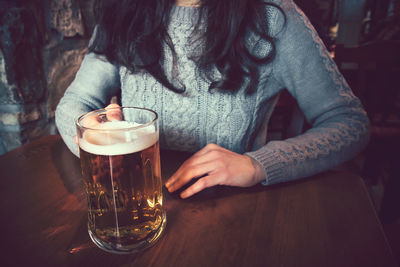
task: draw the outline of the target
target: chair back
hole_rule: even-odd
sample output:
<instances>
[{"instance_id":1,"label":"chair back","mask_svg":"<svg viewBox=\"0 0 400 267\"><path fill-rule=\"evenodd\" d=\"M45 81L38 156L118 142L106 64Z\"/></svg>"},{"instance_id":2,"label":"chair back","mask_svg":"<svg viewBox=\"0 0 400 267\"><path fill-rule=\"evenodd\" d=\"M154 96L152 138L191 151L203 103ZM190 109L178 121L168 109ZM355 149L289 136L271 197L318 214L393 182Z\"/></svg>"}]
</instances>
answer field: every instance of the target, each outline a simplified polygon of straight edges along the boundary
<instances>
[{"instance_id":1,"label":"chair back","mask_svg":"<svg viewBox=\"0 0 400 267\"><path fill-rule=\"evenodd\" d=\"M400 128L400 41L379 41L364 44L353 47L345 47L339 44L335 49L335 61L356 95L361 99L373 125Z\"/></svg>"}]
</instances>

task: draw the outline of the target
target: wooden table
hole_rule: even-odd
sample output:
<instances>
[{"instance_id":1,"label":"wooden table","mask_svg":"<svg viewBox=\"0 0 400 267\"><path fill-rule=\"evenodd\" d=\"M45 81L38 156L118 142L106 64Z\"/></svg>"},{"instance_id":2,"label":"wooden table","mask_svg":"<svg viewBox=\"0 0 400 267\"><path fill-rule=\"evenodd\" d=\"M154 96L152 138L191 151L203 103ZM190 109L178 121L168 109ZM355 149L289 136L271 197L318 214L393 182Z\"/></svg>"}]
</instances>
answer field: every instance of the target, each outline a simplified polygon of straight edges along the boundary
<instances>
[{"instance_id":1,"label":"wooden table","mask_svg":"<svg viewBox=\"0 0 400 267\"><path fill-rule=\"evenodd\" d=\"M70 153L59 136L47 136L6 154L0 157L1 256L0 266L235 266L364 266L397 266L364 184L358 176L342 172L329 172L299 181L271 187L256 186L248 189L221 187L210 189L188 200L182 200L164 190L164 201L167 212L167 226L164 236L152 247L139 254L117 255L104 252L93 245L87 233L87 207L80 174L79 160ZM164 181L165 181L188 155L176 152L164 151L161 156Z\"/></svg>"}]
</instances>

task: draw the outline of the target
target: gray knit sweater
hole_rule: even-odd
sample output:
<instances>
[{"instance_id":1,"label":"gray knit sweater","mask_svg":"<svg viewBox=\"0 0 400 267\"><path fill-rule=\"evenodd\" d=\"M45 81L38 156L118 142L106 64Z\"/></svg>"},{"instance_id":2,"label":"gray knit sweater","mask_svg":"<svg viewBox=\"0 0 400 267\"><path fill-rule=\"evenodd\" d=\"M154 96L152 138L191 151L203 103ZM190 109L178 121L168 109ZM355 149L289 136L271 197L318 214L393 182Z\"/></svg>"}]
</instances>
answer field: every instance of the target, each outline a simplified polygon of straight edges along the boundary
<instances>
[{"instance_id":1,"label":"gray knit sweater","mask_svg":"<svg viewBox=\"0 0 400 267\"><path fill-rule=\"evenodd\" d=\"M59 103L56 112L56 121L59 131L68 147L78 156L77 147L73 140L76 131L74 121L80 115L91 110L104 107L109 104L110 98L121 90L122 105L145 107L156 111L160 118L160 143L162 148L190 151L197 151L209 143L214 143L238 153L245 153L260 162L266 172L265 185L309 176L337 165L353 157L364 147L368 140L368 119L359 101L353 94L307 19L291 0L275 0L282 7L288 20L284 26L284 16L275 8L266 8L267 16L271 26L270 32L276 39L277 54L273 62L259 67L261 77L256 93L247 96L242 89L235 93L208 91L210 82L201 74L190 57L200 49L192 40L191 36L198 13L198 9L194 7L173 7L168 31L172 39L177 56L177 61L173 63L170 49L165 48L165 68L167 76L172 83L185 85L187 91L182 94L175 93L165 88L148 73L131 74L125 67L113 65L103 58L92 54L87 54L74 80ZM302 135L287 140L267 142L267 126L278 95L285 88L294 96L312 128ZM270 51L270 45L264 41L249 33L248 44L257 55L264 55ZM215 78L220 74L215 70Z\"/></svg>"}]
</instances>

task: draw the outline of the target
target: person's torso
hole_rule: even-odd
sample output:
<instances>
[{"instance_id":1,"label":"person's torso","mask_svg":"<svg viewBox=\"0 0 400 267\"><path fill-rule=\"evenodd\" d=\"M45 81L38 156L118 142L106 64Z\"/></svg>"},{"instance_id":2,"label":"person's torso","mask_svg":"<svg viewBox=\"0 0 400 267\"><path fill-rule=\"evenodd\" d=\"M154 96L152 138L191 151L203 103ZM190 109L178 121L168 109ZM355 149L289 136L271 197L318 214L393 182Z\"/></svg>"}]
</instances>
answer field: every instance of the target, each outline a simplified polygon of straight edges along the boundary
<instances>
[{"instance_id":1,"label":"person's torso","mask_svg":"<svg viewBox=\"0 0 400 267\"><path fill-rule=\"evenodd\" d=\"M209 143L214 143L236 152L245 152L254 147L254 139L262 133L262 139L266 139L265 132L269 117L276 101L276 92L269 92L270 99L266 99L266 94L262 92L257 92L249 95L244 92L244 88L234 93L228 92L221 92L217 90L210 91L209 87L211 82L201 74L192 57L200 47L197 43L193 43L191 36L196 20L194 8L182 7L175 7L172 12L172 17L168 31L174 46L176 57L174 61L169 47L164 48L165 58L164 68L167 78L178 87L185 87L185 92L181 94L173 92L166 88L151 75L145 72L131 73L124 67L120 67L121 87L121 100L123 106L138 106L155 110L159 114L160 137L161 147L189 151L197 151ZM220 74L215 70L216 78Z\"/></svg>"}]
</instances>

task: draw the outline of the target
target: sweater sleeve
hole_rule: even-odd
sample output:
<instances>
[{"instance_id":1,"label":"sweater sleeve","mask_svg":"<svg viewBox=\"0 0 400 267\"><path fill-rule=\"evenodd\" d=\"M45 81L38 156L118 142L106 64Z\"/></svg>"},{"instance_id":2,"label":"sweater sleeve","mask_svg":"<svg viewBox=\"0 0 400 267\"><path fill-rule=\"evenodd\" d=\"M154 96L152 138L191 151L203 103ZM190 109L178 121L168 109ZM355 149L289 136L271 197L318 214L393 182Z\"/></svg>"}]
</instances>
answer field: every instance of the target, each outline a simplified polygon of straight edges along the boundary
<instances>
[{"instance_id":1,"label":"sweater sleeve","mask_svg":"<svg viewBox=\"0 0 400 267\"><path fill-rule=\"evenodd\" d=\"M78 147L73 140L76 133L76 129L75 120L81 115L95 109L103 108L110 103L111 97L117 94L120 86L119 71L118 67L110 63L102 56L90 53L85 56L85 57L78 71L74 80L67 89L64 95L61 99L57 107L55 117L57 128L68 148L77 156L79 156Z\"/></svg>"},{"instance_id":2,"label":"sweater sleeve","mask_svg":"<svg viewBox=\"0 0 400 267\"><path fill-rule=\"evenodd\" d=\"M276 57L273 63L273 78L282 88L286 88L297 101L307 120L313 126L310 130L296 137L280 141L272 141L254 152L245 153L258 161L265 168L266 176L265 185L292 180L312 175L336 166L343 162L352 158L364 148L369 138L369 120L359 100L354 95L335 64L322 42L306 17L291 0L281 0L282 6L286 16L286 24L281 23L284 21L282 14L277 16L276 25L283 25L281 32L277 35L276 48Z\"/></svg>"}]
</instances>

